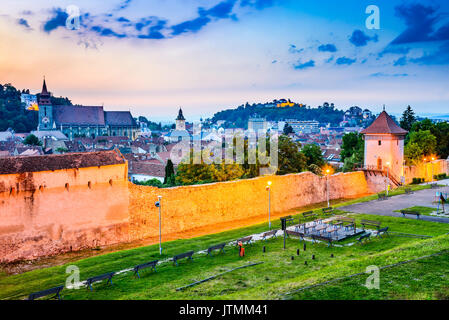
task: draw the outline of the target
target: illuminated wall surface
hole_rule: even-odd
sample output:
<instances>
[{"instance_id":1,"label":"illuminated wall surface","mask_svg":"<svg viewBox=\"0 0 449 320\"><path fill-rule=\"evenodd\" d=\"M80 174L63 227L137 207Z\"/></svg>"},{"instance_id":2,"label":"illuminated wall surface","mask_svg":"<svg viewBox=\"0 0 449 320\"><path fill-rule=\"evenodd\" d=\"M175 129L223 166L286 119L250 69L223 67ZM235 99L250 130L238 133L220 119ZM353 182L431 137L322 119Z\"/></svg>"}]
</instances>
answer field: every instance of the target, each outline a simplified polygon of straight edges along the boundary
<instances>
[{"instance_id":1,"label":"illuminated wall surface","mask_svg":"<svg viewBox=\"0 0 449 320\"><path fill-rule=\"evenodd\" d=\"M158 211L154 204L158 195L162 195L163 237L165 241L221 231L267 221L268 211L268 193L265 188L268 181L272 181L271 199L273 220L289 209L326 201L326 179L307 172L282 176L275 176L220 183L162 189L135 185L126 181L127 163L113 165L29 173L0 175L0 261L4 262L52 255L65 252L147 238L156 242L158 235ZM362 172L343 173L329 176L330 199L349 198L373 192Z\"/></svg>"}]
</instances>

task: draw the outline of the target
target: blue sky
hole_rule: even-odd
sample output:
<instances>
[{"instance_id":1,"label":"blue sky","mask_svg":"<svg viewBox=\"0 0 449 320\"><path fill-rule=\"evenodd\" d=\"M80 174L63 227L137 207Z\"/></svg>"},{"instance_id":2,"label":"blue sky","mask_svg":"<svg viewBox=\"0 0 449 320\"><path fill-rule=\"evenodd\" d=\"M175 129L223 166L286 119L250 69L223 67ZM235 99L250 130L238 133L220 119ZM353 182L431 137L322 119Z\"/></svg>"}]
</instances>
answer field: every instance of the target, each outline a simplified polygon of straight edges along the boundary
<instances>
[{"instance_id":1,"label":"blue sky","mask_svg":"<svg viewBox=\"0 0 449 320\"><path fill-rule=\"evenodd\" d=\"M36 1L4 0L0 15L0 35L5 41L0 42L0 83L11 82L18 87L38 91L44 74L53 94L69 96L76 103L88 105L103 105L110 110L129 109L136 115L144 115L155 120L171 119L180 105L188 118L208 117L216 111L246 103L270 101L277 98L288 98L314 107L329 101L342 108L358 105L379 112L384 104L391 113L401 112L409 104L419 113L449 113L449 6L447 1L373 1L355 0L333 1L273 0L194 0L54 1L42 0ZM368 30L364 22L369 15L365 12L368 5L377 5L380 15L380 30ZM68 5L76 5L80 11L80 28L72 31L66 28Z\"/></svg>"}]
</instances>

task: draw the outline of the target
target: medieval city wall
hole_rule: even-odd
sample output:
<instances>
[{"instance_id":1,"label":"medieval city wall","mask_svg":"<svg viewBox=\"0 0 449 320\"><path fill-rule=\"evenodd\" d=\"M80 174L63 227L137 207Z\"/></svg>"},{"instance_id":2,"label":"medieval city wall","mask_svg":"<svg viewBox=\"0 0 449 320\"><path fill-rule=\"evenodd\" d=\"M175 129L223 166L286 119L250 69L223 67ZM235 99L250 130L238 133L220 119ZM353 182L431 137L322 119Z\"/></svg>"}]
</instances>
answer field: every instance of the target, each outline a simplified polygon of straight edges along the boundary
<instances>
[{"instance_id":1,"label":"medieval city wall","mask_svg":"<svg viewBox=\"0 0 449 320\"><path fill-rule=\"evenodd\" d=\"M122 175L126 168L126 164L110 166L60 170L26 174L27 182L21 182L24 174L10 175L0 175L0 183L3 187L0 197L0 262L8 262L58 254L65 252L147 238L158 238L158 211L154 204L158 195L162 196L162 212L163 218L162 231L164 240L191 237L199 234L197 230L202 228L203 234L226 230L268 220L268 193L265 188L268 180L272 181L271 204L273 220L287 210L315 203L326 201L326 178L317 176L309 172L280 176L274 176L228 182L163 189L135 185L125 180ZM370 192L362 172L339 174L329 177L330 199L355 197ZM20 188L11 191L10 187L18 184Z\"/></svg>"},{"instance_id":2,"label":"medieval city wall","mask_svg":"<svg viewBox=\"0 0 449 320\"><path fill-rule=\"evenodd\" d=\"M198 229L209 230L209 233L240 227L268 220L268 193L266 186L268 181L272 181L271 192L271 216L275 218L287 210L326 201L326 178L317 176L309 171L304 173L281 176L273 176L203 185L187 186L165 189L130 184L130 239L138 239L158 236L158 209L154 205L158 195L162 196L162 235L171 238L181 238L191 230ZM329 177L329 183L330 199L349 198L370 193L363 171L337 174Z\"/></svg>"},{"instance_id":3,"label":"medieval city wall","mask_svg":"<svg viewBox=\"0 0 449 320\"><path fill-rule=\"evenodd\" d=\"M45 172L31 172L19 174L0 175L0 262L28 259L56 254L73 250L77 250L128 241L128 183L126 177L127 169L125 163L107 166L58 170Z\"/></svg>"},{"instance_id":4,"label":"medieval city wall","mask_svg":"<svg viewBox=\"0 0 449 320\"><path fill-rule=\"evenodd\" d=\"M421 163L417 165L413 166L406 166L404 169L404 173L406 184L410 184L414 177L419 178L425 178L425 181L432 181L432 172L434 176L435 175L443 173L449 174L449 160L436 160L431 163L429 162L425 163Z\"/></svg>"}]
</instances>

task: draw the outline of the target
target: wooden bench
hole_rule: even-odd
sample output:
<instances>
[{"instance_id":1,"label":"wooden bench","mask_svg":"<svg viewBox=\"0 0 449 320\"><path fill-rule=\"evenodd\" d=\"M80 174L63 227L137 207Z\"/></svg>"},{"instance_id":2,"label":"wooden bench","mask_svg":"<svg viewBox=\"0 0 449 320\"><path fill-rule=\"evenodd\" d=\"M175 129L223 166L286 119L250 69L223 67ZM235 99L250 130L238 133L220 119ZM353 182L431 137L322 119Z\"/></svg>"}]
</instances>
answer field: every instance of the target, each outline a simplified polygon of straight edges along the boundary
<instances>
[{"instance_id":1,"label":"wooden bench","mask_svg":"<svg viewBox=\"0 0 449 320\"><path fill-rule=\"evenodd\" d=\"M325 216L330 216L334 215L334 211L333 207L326 207L328 208L323 208L322 210L322 214Z\"/></svg>"},{"instance_id":2,"label":"wooden bench","mask_svg":"<svg viewBox=\"0 0 449 320\"><path fill-rule=\"evenodd\" d=\"M405 188L405 194L412 194L413 192L411 188Z\"/></svg>"},{"instance_id":3,"label":"wooden bench","mask_svg":"<svg viewBox=\"0 0 449 320\"><path fill-rule=\"evenodd\" d=\"M387 200L388 198L386 194L384 193L379 193L378 196L378 200Z\"/></svg>"},{"instance_id":4,"label":"wooden bench","mask_svg":"<svg viewBox=\"0 0 449 320\"><path fill-rule=\"evenodd\" d=\"M376 221L372 220L363 219L362 218L361 223L363 227L364 230L365 228L365 226L369 226L376 227L376 229L379 229L381 224L381 222L380 221Z\"/></svg>"},{"instance_id":5,"label":"wooden bench","mask_svg":"<svg viewBox=\"0 0 449 320\"><path fill-rule=\"evenodd\" d=\"M286 230L286 233L287 237L290 236L297 237L301 240L304 240L304 234L300 232L288 230Z\"/></svg>"},{"instance_id":6,"label":"wooden bench","mask_svg":"<svg viewBox=\"0 0 449 320\"><path fill-rule=\"evenodd\" d=\"M158 260L155 260L153 261L138 265L133 268L134 272L135 275L136 273L139 279L140 279L140 276L139 271L148 268L150 268L156 272L156 266L158 262Z\"/></svg>"},{"instance_id":7,"label":"wooden bench","mask_svg":"<svg viewBox=\"0 0 449 320\"><path fill-rule=\"evenodd\" d=\"M356 230L356 225L355 220L354 218L344 217L339 217L337 220L337 221L342 223L346 230L347 229L351 226L354 231Z\"/></svg>"},{"instance_id":8,"label":"wooden bench","mask_svg":"<svg viewBox=\"0 0 449 320\"><path fill-rule=\"evenodd\" d=\"M97 276L92 277L87 279L86 282L86 286L90 288L92 292L93 288L92 285L93 283L102 281L106 279L108 280L107 283L108 284L109 282L112 286L112 277L114 276L115 272L112 272L108 273Z\"/></svg>"},{"instance_id":9,"label":"wooden bench","mask_svg":"<svg viewBox=\"0 0 449 320\"><path fill-rule=\"evenodd\" d=\"M332 238L330 237L328 237L320 235L312 235L312 239L314 244L317 241L323 241L328 243L328 247L331 247L332 245Z\"/></svg>"},{"instance_id":10,"label":"wooden bench","mask_svg":"<svg viewBox=\"0 0 449 320\"><path fill-rule=\"evenodd\" d=\"M400 211L404 217L407 215L413 215L417 216L417 218L418 220L421 214L417 211L409 210L402 210Z\"/></svg>"},{"instance_id":11,"label":"wooden bench","mask_svg":"<svg viewBox=\"0 0 449 320\"><path fill-rule=\"evenodd\" d=\"M185 258L190 258L188 259L193 260L193 257L194 251L190 251L188 252L182 253L174 256L173 259L172 259L175 265L178 266L178 260Z\"/></svg>"},{"instance_id":12,"label":"wooden bench","mask_svg":"<svg viewBox=\"0 0 449 320\"><path fill-rule=\"evenodd\" d=\"M433 183L430 185L431 189L435 189L440 187L439 186L437 183Z\"/></svg>"},{"instance_id":13,"label":"wooden bench","mask_svg":"<svg viewBox=\"0 0 449 320\"><path fill-rule=\"evenodd\" d=\"M224 248L226 245L226 243L220 243L222 244L214 245L212 246L207 249L207 255L211 255L211 253L215 250L219 250L224 253L225 253Z\"/></svg>"},{"instance_id":14,"label":"wooden bench","mask_svg":"<svg viewBox=\"0 0 449 320\"><path fill-rule=\"evenodd\" d=\"M317 217L317 213L316 215L313 211L308 211L303 213L302 214L304 219L312 218L316 218Z\"/></svg>"},{"instance_id":15,"label":"wooden bench","mask_svg":"<svg viewBox=\"0 0 449 320\"><path fill-rule=\"evenodd\" d=\"M372 232L366 232L360 236L358 240L358 242L362 244L365 240L366 243L369 239L370 241L371 233Z\"/></svg>"},{"instance_id":16,"label":"wooden bench","mask_svg":"<svg viewBox=\"0 0 449 320\"><path fill-rule=\"evenodd\" d=\"M28 298L28 300L33 300L54 294L54 296L49 299L52 299L57 298L58 300L62 300L60 296L60 292L64 289L64 285L52 288L37 292L31 293Z\"/></svg>"},{"instance_id":17,"label":"wooden bench","mask_svg":"<svg viewBox=\"0 0 449 320\"><path fill-rule=\"evenodd\" d=\"M244 244L251 244L253 236L252 238L252 236L249 236L241 238L236 241L236 246L238 246L239 242L242 242Z\"/></svg>"},{"instance_id":18,"label":"wooden bench","mask_svg":"<svg viewBox=\"0 0 449 320\"><path fill-rule=\"evenodd\" d=\"M383 238L382 237L382 235L386 235L385 234L389 236L389 235L388 231L389 227L385 227L383 228L378 230L376 236L377 237Z\"/></svg>"},{"instance_id":19,"label":"wooden bench","mask_svg":"<svg viewBox=\"0 0 449 320\"><path fill-rule=\"evenodd\" d=\"M267 240L267 237L276 238L276 236L277 230L271 230L273 231L265 232L262 236L262 240L266 240L265 241Z\"/></svg>"}]
</instances>

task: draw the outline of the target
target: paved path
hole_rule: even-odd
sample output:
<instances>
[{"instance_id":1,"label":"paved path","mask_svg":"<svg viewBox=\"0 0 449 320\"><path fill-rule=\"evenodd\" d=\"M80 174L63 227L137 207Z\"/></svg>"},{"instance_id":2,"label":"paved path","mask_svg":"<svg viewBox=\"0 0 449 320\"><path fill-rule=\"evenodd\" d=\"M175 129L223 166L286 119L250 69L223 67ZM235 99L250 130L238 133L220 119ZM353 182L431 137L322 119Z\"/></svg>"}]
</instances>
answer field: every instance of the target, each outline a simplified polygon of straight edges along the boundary
<instances>
[{"instance_id":1,"label":"paved path","mask_svg":"<svg viewBox=\"0 0 449 320\"><path fill-rule=\"evenodd\" d=\"M445 179L437 183L447 186L439 189L428 189L414 192L413 194L407 195L405 194L391 197L387 200L380 201L376 200L368 202L360 203L342 207L338 209L356 213L363 213L377 215L399 217L403 217L402 214L394 211L416 206L434 207L436 212L437 205L432 203L435 197L435 193L438 191L449 192L449 179ZM445 223L449 223L449 218L433 216L421 215L420 220ZM405 216L409 219L416 219L415 217Z\"/></svg>"}]
</instances>

